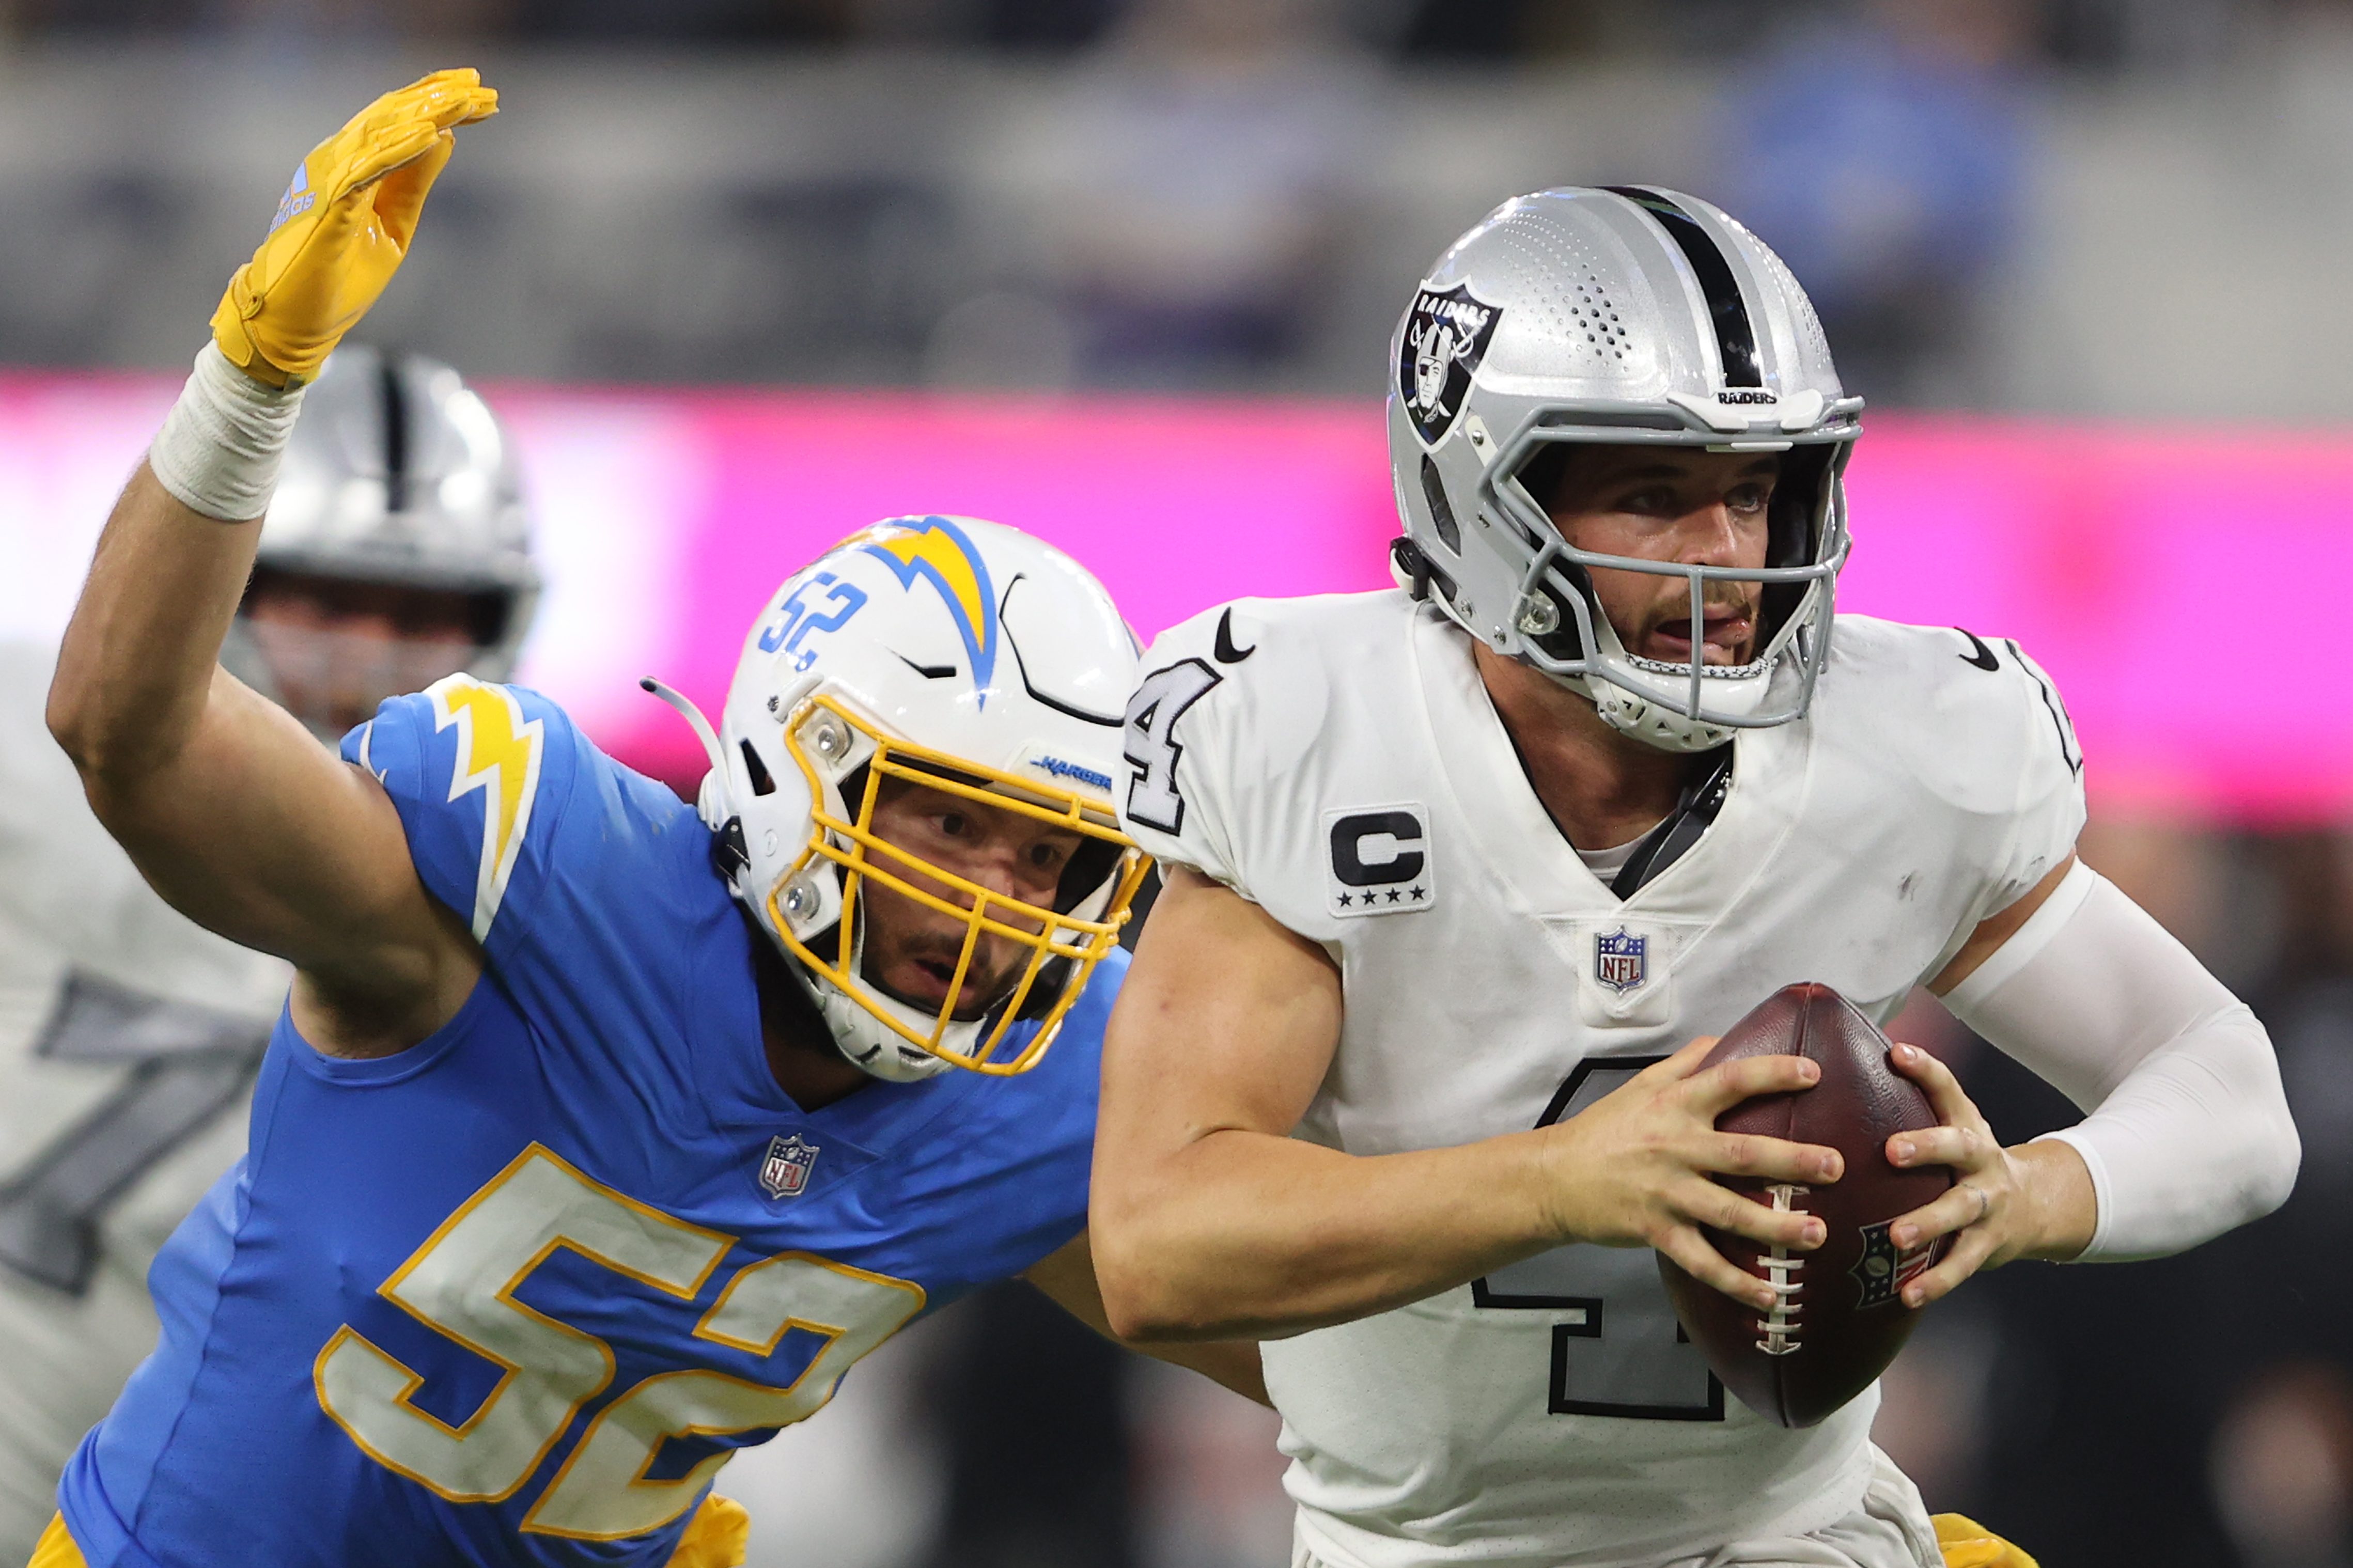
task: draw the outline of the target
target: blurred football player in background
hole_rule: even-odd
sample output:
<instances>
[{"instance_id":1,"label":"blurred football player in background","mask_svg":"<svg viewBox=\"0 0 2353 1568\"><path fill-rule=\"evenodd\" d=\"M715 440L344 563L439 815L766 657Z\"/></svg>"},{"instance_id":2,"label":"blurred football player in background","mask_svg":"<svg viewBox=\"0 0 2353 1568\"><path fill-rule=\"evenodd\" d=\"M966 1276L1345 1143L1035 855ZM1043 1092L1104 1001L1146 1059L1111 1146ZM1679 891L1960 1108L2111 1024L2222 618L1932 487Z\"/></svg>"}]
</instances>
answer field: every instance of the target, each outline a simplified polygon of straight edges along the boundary
<instances>
[{"instance_id":1,"label":"blurred football player in background","mask_svg":"<svg viewBox=\"0 0 2353 1568\"><path fill-rule=\"evenodd\" d=\"M92 816L75 771L41 721L55 652L40 644L0 644L0 1563L23 1561L53 1512L58 1472L157 1338L145 1275L158 1247L244 1147L250 1084L291 974L284 961L232 944L170 909ZM223 653L233 670L332 741L387 698L465 668L485 679L505 679L527 630L539 586L515 460L495 416L448 365L353 344L335 353L306 394L259 543L255 571Z\"/></svg>"},{"instance_id":2,"label":"blurred football player in background","mask_svg":"<svg viewBox=\"0 0 2353 1568\"><path fill-rule=\"evenodd\" d=\"M331 742L372 715L385 696L415 690L461 669L491 683L511 679L541 592L517 462L498 418L451 367L417 354L394 355L357 343L335 352L304 395L256 552L255 568L223 651L229 669Z\"/></svg>"},{"instance_id":3,"label":"blurred football player in background","mask_svg":"<svg viewBox=\"0 0 2353 1568\"><path fill-rule=\"evenodd\" d=\"M235 276L185 388L111 516L63 647L47 715L108 828L174 908L296 966L260 1074L248 1155L172 1237L152 1270L162 1342L68 1466L37 1565L653 1563L707 1568L742 1561L746 1521L710 1486L733 1452L816 1412L853 1363L923 1311L1016 1275L1103 1327L1084 1226L1101 1032L1126 961L1115 940L1148 864L1118 826L1109 791L1136 646L1102 586L1067 557L1011 530L968 519L898 518L855 535L783 584L746 637L720 727L650 680L692 723L711 763L696 808L605 756L544 697L457 673L384 705L332 754L216 665L305 383L392 278L459 128L497 110L471 70L441 72L379 99L304 160L255 259ZM283 616L255 636L274 678L328 716L344 700L346 641ZM1168 1356L1262 1399L1254 1344L1187 1346Z\"/></svg>"},{"instance_id":4,"label":"blurred football player in background","mask_svg":"<svg viewBox=\"0 0 2353 1568\"><path fill-rule=\"evenodd\" d=\"M1799 284L1754 235L1708 204L1651 187L1552 190L1504 204L1442 256L1392 339L1389 446L1400 512L1394 592L1235 603L1164 635L1130 710L1124 821L1167 869L1108 1048L1093 1219L1111 1321L1134 1337L1268 1334L1266 1383L1284 1422L1300 1568L1820 1565L1899 1568L2024 1563L2023 1554L1956 1515L1938 1519L1869 1438L1875 1389L1810 1429L1783 1428L1726 1397L1668 1304L1649 1247L1762 1315L1782 1298L1715 1250L1707 1227L1807 1254L1824 1234L1801 1203L1767 1208L1709 1178L1727 1173L1799 1188L1841 1176L1835 1151L1715 1132L1715 1116L1752 1096L1806 1089L1820 1069L1792 1056L1702 1067L1709 1039L1784 984L1827 981L1883 1026L1923 984L1971 1027L2069 1094L2086 1117L2051 1137L2004 1149L1944 1066L1910 1045L1893 1049L1944 1125L1889 1140L1890 1163L1951 1166L1956 1185L1889 1226L1888 1300L1914 1309L2010 1258L2126 1258L2181 1251L2279 1205L2299 1154L2265 1031L2184 947L2073 853L2084 817L2080 752L2055 689L2014 644L1858 616L1833 618L1833 584L1849 549L1842 474L1860 421Z\"/></svg>"}]
</instances>

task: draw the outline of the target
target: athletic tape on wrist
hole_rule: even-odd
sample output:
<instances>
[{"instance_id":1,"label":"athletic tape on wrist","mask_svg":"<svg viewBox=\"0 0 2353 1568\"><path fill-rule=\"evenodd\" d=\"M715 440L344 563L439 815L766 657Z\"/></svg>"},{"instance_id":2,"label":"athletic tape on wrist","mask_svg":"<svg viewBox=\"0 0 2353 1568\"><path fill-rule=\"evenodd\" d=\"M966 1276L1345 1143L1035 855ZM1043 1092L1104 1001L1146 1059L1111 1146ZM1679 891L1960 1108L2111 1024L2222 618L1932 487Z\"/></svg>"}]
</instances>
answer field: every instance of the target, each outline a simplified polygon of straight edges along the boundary
<instances>
[{"instance_id":1,"label":"athletic tape on wrist","mask_svg":"<svg viewBox=\"0 0 2353 1568\"><path fill-rule=\"evenodd\" d=\"M280 390L259 384L237 368L209 341L197 356L185 388L152 443L147 458L152 471L168 492L198 513L224 521L245 521L266 512L289 436L301 403L301 388Z\"/></svg>"}]
</instances>

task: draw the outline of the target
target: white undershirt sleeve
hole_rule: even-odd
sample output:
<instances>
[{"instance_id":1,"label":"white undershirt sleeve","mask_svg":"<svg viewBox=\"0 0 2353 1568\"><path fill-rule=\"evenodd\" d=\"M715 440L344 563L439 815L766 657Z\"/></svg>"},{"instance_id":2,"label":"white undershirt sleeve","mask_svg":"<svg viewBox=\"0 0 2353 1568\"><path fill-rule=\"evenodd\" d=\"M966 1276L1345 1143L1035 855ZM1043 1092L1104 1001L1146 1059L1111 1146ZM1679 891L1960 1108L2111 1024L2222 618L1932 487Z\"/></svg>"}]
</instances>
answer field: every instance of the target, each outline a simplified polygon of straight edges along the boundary
<instances>
[{"instance_id":1,"label":"white undershirt sleeve","mask_svg":"<svg viewBox=\"0 0 2353 1568\"><path fill-rule=\"evenodd\" d=\"M2268 1036L2250 1011L2149 915L2105 879L2079 862L2019 931L1943 999L1956 1017L2067 1095L2088 1116L2075 1126L2049 1135L2075 1148L2089 1169L2097 1204L2097 1226L2084 1260L2122 1260L2179 1252L2270 1212L2285 1200L2299 1165L2300 1148Z\"/></svg>"}]
</instances>

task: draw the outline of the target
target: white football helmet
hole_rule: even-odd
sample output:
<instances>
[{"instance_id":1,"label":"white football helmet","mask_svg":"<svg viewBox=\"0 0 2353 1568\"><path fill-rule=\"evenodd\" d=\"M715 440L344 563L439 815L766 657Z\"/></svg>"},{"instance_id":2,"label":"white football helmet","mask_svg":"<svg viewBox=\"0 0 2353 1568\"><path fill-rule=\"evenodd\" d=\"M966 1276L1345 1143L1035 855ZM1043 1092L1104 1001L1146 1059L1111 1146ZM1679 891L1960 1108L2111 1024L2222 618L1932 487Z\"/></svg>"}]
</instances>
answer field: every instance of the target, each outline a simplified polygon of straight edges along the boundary
<instances>
[{"instance_id":1,"label":"white football helmet","mask_svg":"<svg viewBox=\"0 0 2353 1568\"><path fill-rule=\"evenodd\" d=\"M890 519L849 538L782 585L747 637L716 735L691 703L655 680L644 683L693 722L713 763L699 793L699 813L717 835L713 856L733 891L789 958L846 1058L873 1076L903 1082L954 1065L992 1074L1019 1073L1039 1061L1096 963L1112 951L1150 862L1120 829L1113 799L1124 704L1137 677L1138 647L1101 584L1062 552L1008 527L964 517ZM1079 833L1085 846L1068 864L1052 910L1015 900L892 846L871 828L882 778L906 779ZM965 922L965 946L955 983L936 1010L881 992L862 972L863 887L869 880ZM984 932L1029 949L1018 980L977 1018L960 1018L964 973ZM913 886L906 871L953 889L961 903ZM1013 1027L1028 1020L1038 1027L1017 1044Z\"/></svg>"},{"instance_id":2,"label":"white football helmet","mask_svg":"<svg viewBox=\"0 0 2353 1568\"><path fill-rule=\"evenodd\" d=\"M1844 395L1816 313L1788 268L1750 232L1709 203L1653 187L1567 188L1507 201L1449 249L1417 291L1394 336L1388 437L1405 536L1392 553L1399 583L1433 600L1472 635L1590 697L1611 725L1665 751L1700 751L1724 744L1736 729L1780 724L1802 715L1830 650L1835 578L1849 551L1842 473L1860 427L1861 399ZM1757 571L1598 554L1568 544L1523 477L1559 443L1654 443L1788 454L1772 502L1767 564ZM1750 664L1710 667L1698 642L1686 663L1632 657L1593 597L1586 573L1595 566L1687 579L1696 625L1707 580L1738 579L1764 584L1759 648Z\"/></svg>"},{"instance_id":3,"label":"white football helmet","mask_svg":"<svg viewBox=\"0 0 2353 1568\"><path fill-rule=\"evenodd\" d=\"M531 524L512 444L491 408L448 365L418 354L391 355L365 344L338 348L305 392L259 542L255 572L444 590L470 600L471 642L463 646L353 637L333 630L263 626L239 610L222 660L247 683L285 705L292 689L321 690L336 683L329 671L381 697L420 689L461 668L491 682L509 679L536 605L542 581L531 552ZM297 716L332 741L333 726L322 713L297 711Z\"/></svg>"}]
</instances>

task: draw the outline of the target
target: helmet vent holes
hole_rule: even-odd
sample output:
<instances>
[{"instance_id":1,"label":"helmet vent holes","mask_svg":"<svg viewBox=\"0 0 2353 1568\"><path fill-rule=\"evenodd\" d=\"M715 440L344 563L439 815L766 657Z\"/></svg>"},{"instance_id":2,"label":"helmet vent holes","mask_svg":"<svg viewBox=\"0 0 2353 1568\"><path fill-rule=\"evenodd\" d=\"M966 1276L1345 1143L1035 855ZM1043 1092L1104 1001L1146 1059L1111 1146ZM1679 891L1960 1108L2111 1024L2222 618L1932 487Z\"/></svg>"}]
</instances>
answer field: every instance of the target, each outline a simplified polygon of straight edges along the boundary
<instances>
[{"instance_id":1,"label":"helmet vent holes","mask_svg":"<svg viewBox=\"0 0 2353 1568\"><path fill-rule=\"evenodd\" d=\"M1791 272L1777 254L1749 235L1763 268L1789 310L1805 353L1826 365L1831 362L1831 352L1824 330L1812 303Z\"/></svg>"},{"instance_id":2,"label":"helmet vent holes","mask_svg":"<svg viewBox=\"0 0 2353 1568\"><path fill-rule=\"evenodd\" d=\"M1568 311L1565 335L1572 344L1580 337L1597 361L1613 361L1622 364L1631 342L1617 301L1609 293L1594 265L1580 248L1571 247L1562 258L1568 263L1560 298Z\"/></svg>"},{"instance_id":3,"label":"helmet vent holes","mask_svg":"<svg viewBox=\"0 0 2353 1568\"><path fill-rule=\"evenodd\" d=\"M1592 323L1599 334L1596 343L1597 349L1607 349L1614 359L1623 361L1629 340L1615 301L1610 298L1595 270L1588 265L1584 270L1584 282L1579 285L1579 295L1586 300Z\"/></svg>"},{"instance_id":4,"label":"helmet vent holes","mask_svg":"<svg viewBox=\"0 0 2353 1568\"><path fill-rule=\"evenodd\" d=\"M1569 350L1580 343L1603 373L1621 367L1630 342L1617 300L1604 286L1595 251L1552 223L1524 212L1504 218L1488 232L1520 255L1514 259L1550 285L1539 298L1552 331Z\"/></svg>"},{"instance_id":5,"label":"helmet vent holes","mask_svg":"<svg viewBox=\"0 0 2353 1568\"><path fill-rule=\"evenodd\" d=\"M1831 360L1831 353L1825 331L1815 309L1801 293L1799 297L1800 307L1799 313L1800 330L1805 337L1810 353L1827 365Z\"/></svg>"}]
</instances>

